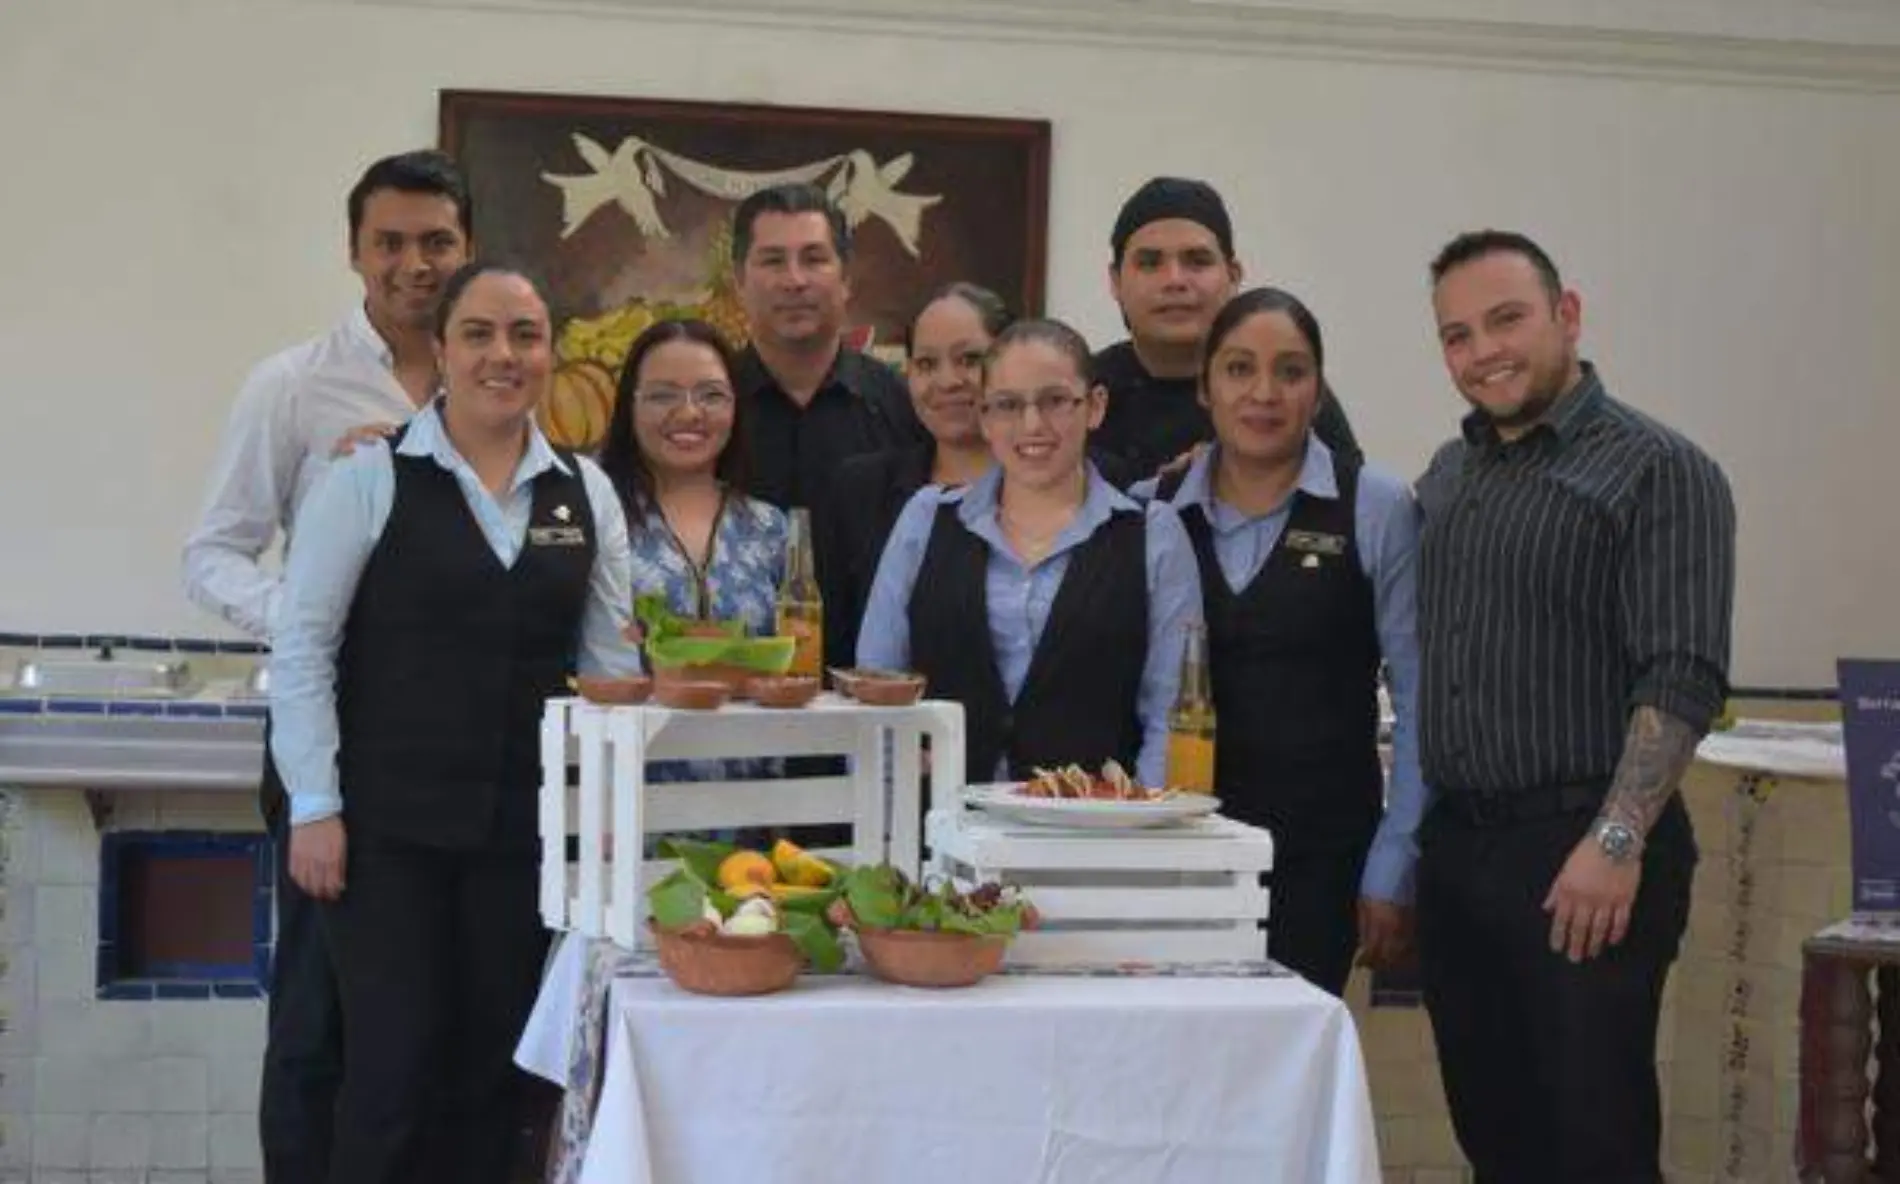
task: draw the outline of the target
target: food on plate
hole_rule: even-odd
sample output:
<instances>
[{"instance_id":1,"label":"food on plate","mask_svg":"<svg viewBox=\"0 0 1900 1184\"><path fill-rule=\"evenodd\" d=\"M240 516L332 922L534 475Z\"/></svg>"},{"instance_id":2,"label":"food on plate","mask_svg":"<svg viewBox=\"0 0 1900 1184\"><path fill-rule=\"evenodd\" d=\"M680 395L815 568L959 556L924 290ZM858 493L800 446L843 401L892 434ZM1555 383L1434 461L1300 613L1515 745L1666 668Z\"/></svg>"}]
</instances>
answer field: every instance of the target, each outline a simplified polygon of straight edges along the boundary
<instances>
[{"instance_id":1,"label":"food on plate","mask_svg":"<svg viewBox=\"0 0 1900 1184\"><path fill-rule=\"evenodd\" d=\"M1147 788L1137 784L1117 761L1111 759L1103 764L1099 775L1092 775L1078 765L1072 764L1055 769L1035 768L1032 777L1020 786L1017 793L1028 798L1133 802L1154 802L1172 799L1179 795L1177 790Z\"/></svg>"}]
</instances>

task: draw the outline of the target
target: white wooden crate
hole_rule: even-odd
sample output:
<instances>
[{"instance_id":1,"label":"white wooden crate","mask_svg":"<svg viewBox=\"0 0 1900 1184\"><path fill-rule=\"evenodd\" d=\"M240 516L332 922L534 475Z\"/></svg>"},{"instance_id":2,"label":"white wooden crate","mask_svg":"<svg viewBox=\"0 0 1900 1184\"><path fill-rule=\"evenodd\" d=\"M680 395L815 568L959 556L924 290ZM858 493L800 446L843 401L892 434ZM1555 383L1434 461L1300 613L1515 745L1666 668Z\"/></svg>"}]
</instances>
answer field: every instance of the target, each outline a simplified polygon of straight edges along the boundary
<instances>
[{"instance_id":1,"label":"white wooden crate","mask_svg":"<svg viewBox=\"0 0 1900 1184\"><path fill-rule=\"evenodd\" d=\"M1135 961L1205 962L1260 959L1267 956L1269 897L1259 878L1273 866L1273 842L1267 831L1214 815L1176 827L1114 832L1053 829L1003 821L959 805L930 810L926 826L931 870L964 886L991 879L1019 885L1041 913L1042 926L1012 942L1010 960L1027 965Z\"/></svg>"},{"instance_id":2,"label":"white wooden crate","mask_svg":"<svg viewBox=\"0 0 1900 1184\"><path fill-rule=\"evenodd\" d=\"M852 846L820 854L866 864L886 860L916 875L921 857L922 743L927 736L939 784L963 785L963 708L954 702L928 701L905 708L870 707L825 694L804 709L781 710L736 703L711 712L678 711L656 706L600 706L573 697L549 700L542 720L539 825L542 844L540 908L549 928L605 937L629 949L646 943L644 892L653 877L664 874L671 862L643 858L650 839L670 833L744 828L844 824L852 826ZM843 776L647 783L648 761L836 755L849 757L849 771ZM578 839L578 849L570 859L569 838Z\"/></svg>"}]
</instances>

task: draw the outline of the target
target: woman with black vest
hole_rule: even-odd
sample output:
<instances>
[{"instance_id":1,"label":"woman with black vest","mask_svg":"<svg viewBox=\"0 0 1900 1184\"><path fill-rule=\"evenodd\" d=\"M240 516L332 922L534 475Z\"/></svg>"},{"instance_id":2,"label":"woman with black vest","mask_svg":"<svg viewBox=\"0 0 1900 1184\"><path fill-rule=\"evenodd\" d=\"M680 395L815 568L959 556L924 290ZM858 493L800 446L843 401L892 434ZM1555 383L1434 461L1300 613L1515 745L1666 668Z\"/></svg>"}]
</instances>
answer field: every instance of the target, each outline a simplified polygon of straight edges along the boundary
<instances>
[{"instance_id":1,"label":"woman with black vest","mask_svg":"<svg viewBox=\"0 0 1900 1184\"><path fill-rule=\"evenodd\" d=\"M1201 367L1201 397L1210 411L1217 443L1182 473L1164 480L1156 498L1176 508L1194 544L1205 603L1217 724L1216 783L1223 814L1270 829L1276 842L1269 928L1270 956L1336 995L1343 991L1357 951L1374 967L1395 964L1409 941L1417 829L1426 804L1417 751L1415 597L1416 506L1403 481L1324 445L1312 429L1324 379L1321 327L1297 297L1262 287L1234 296L1213 321ZM1396 718L1389 796L1378 751L1380 665L1389 675Z\"/></svg>"},{"instance_id":2,"label":"woman with black vest","mask_svg":"<svg viewBox=\"0 0 1900 1184\"><path fill-rule=\"evenodd\" d=\"M1185 626L1200 610L1200 594L1192 550L1174 510L1158 501L1145 510L1106 482L1086 457L1087 434L1102 420L1106 394L1090 380L1088 344L1071 327L1051 319L1013 323L996 338L988 357L979 416L997 466L962 490L927 485L907 505L893 529L874 582L857 648L861 665L913 669L927 677L931 695L961 701L966 711L966 764L972 780L1025 778L1033 767L1077 763L1093 770L1112 757L1134 771L1145 784L1159 785L1164 774L1168 711L1176 695Z\"/></svg>"},{"instance_id":3,"label":"woman with black vest","mask_svg":"<svg viewBox=\"0 0 1900 1184\"><path fill-rule=\"evenodd\" d=\"M553 369L548 306L534 283L508 269L478 262L455 273L444 285L435 332L444 392L389 441L360 446L323 476L302 511L288 564L273 657L273 751L291 800L290 875L319 901L341 990L345 1068L329 1179L335 1184L505 1181L519 1124L512 1050L533 1003L547 943L537 907L539 723L545 699L563 694L572 671L635 673L640 657L623 637L631 602L627 524L610 483L592 463L551 447L532 419Z\"/></svg>"},{"instance_id":4,"label":"woman with black vest","mask_svg":"<svg viewBox=\"0 0 1900 1184\"><path fill-rule=\"evenodd\" d=\"M868 595L885 544L898 516L913 495L926 484L960 488L981 476L995 463L978 420L983 362L996 336L1014 319L1001 298L986 288L958 281L939 289L922 306L905 334L906 376L914 410L931 437L929 441L852 457L840 467L831 487L829 511L815 518L818 566L823 586L828 661L835 666L851 664Z\"/></svg>"}]
</instances>

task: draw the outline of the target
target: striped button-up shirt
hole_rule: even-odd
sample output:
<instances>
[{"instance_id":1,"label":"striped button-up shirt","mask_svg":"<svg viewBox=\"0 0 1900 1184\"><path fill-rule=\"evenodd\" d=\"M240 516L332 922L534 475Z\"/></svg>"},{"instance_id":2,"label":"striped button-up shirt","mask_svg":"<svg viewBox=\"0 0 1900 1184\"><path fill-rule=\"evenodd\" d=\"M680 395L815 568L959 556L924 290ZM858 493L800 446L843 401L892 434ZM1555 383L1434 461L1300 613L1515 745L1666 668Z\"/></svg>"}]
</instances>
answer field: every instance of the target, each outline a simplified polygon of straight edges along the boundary
<instances>
[{"instance_id":1,"label":"striped button-up shirt","mask_svg":"<svg viewBox=\"0 0 1900 1184\"><path fill-rule=\"evenodd\" d=\"M1535 428L1507 443L1480 412L1465 418L1462 436L1439 449L1416 490L1424 521L1419 552L1420 732L1422 772L1434 788L1488 793L1608 779L1621 756L1629 712L1648 704L1704 731L1726 698L1733 598L1735 518L1731 493L1720 467L1687 439L1610 397L1587 363L1581 380Z\"/></svg>"}]
</instances>

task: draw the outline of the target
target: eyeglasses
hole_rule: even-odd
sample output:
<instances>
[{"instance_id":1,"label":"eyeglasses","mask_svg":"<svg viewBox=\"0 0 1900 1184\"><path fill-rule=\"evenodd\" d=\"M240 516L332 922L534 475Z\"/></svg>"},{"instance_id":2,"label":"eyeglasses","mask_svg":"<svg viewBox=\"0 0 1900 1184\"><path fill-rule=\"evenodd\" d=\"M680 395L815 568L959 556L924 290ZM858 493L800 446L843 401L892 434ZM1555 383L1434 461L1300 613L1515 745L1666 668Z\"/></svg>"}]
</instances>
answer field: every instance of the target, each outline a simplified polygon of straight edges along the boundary
<instances>
[{"instance_id":1,"label":"eyeglasses","mask_svg":"<svg viewBox=\"0 0 1900 1184\"><path fill-rule=\"evenodd\" d=\"M689 403L707 413L714 414L731 410L736 402L732 391L724 387L710 386L697 387L689 391L678 387L659 386L636 391L635 398L639 405L663 415L672 413Z\"/></svg>"},{"instance_id":2,"label":"eyeglasses","mask_svg":"<svg viewBox=\"0 0 1900 1184\"><path fill-rule=\"evenodd\" d=\"M982 414L997 420L1018 421L1023 419L1028 409L1033 407L1041 419L1049 423L1069 419L1086 400L1083 396L1052 391L1043 391L1031 397L1007 393L995 395L984 400L981 405Z\"/></svg>"}]
</instances>

